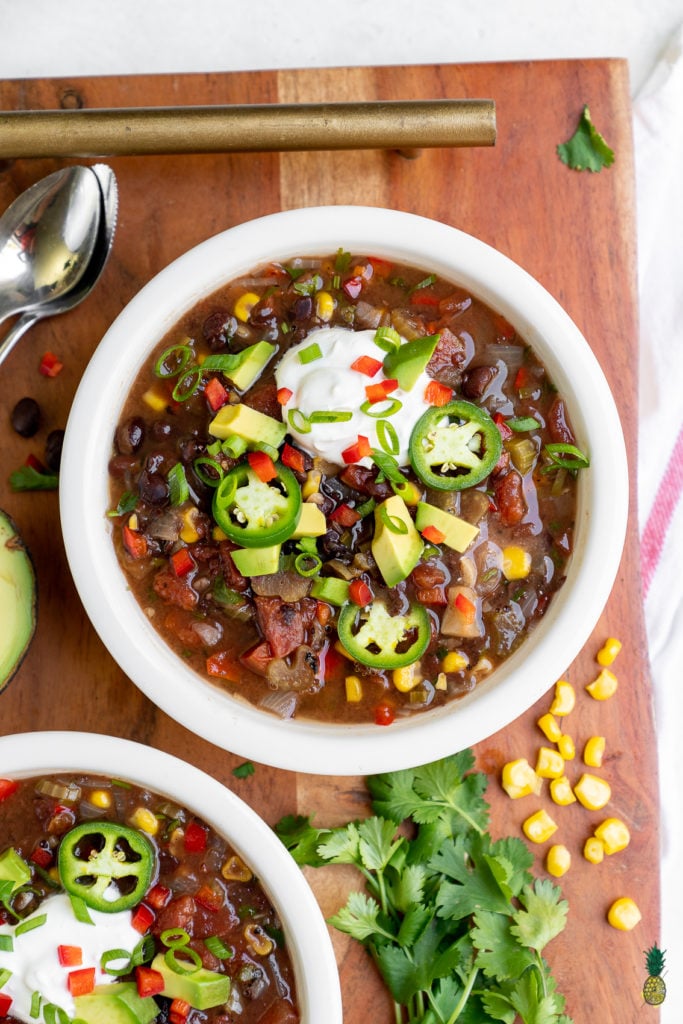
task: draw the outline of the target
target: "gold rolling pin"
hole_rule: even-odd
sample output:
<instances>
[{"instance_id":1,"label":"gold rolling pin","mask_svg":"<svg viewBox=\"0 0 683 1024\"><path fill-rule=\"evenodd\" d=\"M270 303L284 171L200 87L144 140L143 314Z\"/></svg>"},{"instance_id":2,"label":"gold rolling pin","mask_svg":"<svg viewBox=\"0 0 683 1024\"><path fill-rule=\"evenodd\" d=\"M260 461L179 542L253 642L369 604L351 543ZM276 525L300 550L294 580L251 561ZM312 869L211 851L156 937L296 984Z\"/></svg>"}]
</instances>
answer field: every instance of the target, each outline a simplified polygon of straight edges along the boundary
<instances>
[{"instance_id":1,"label":"gold rolling pin","mask_svg":"<svg viewBox=\"0 0 683 1024\"><path fill-rule=\"evenodd\" d=\"M496 138L495 102L483 99L452 99L444 100L266 105L12 111L0 111L0 158L91 157L185 153L292 151L309 150L397 149L408 155L423 148L493 146Z\"/></svg>"}]
</instances>

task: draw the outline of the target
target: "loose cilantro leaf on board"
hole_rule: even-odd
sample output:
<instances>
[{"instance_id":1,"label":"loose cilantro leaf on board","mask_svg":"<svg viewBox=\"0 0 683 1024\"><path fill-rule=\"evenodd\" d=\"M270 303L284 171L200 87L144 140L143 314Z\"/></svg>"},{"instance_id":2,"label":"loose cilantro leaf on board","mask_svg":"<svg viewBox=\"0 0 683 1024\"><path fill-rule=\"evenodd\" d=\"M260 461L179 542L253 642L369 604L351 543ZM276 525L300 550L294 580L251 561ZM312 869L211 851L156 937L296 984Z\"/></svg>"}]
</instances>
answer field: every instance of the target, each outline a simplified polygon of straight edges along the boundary
<instances>
[{"instance_id":1,"label":"loose cilantro leaf on board","mask_svg":"<svg viewBox=\"0 0 683 1024\"><path fill-rule=\"evenodd\" d=\"M54 490L58 488L59 479L57 474L39 472L33 466L25 465L11 472L9 478L10 488L15 492L35 490Z\"/></svg>"},{"instance_id":2,"label":"loose cilantro leaf on board","mask_svg":"<svg viewBox=\"0 0 683 1024\"><path fill-rule=\"evenodd\" d=\"M276 825L276 831L299 865L355 864L364 878L365 892L354 891L329 922L362 943L373 957L394 1000L396 1024L559 1024L573 1024L564 1013L564 999L558 992L541 950L564 928L568 908L558 888L548 881L534 881L528 870L534 860L524 841L514 836L493 841L488 831L489 807L484 798L486 775L473 771L474 757L469 750L421 767L367 778L374 816L336 828L316 829L309 818L289 816Z\"/></svg>"},{"instance_id":3,"label":"loose cilantro leaf on board","mask_svg":"<svg viewBox=\"0 0 683 1024\"><path fill-rule=\"evenodd\" d=\"M596 172L613 164L615 157L614 153L592 122L588 106L584 106L577 128L574 134L568 141L557 146L557 152L560 160L572 169Z\"/></svg>"},{"instance_id":4,"label":"loose cilantro leaf on board","mask_svg":"<svg viewBox=\"0 0 683 1024\"><path fill-rule=\"evenodd\" d=\"M246 761L235 767L232 771L233 777L240 779L248 778L255 773L255 765L250 761Z\"/></svg>"}]
</instances>

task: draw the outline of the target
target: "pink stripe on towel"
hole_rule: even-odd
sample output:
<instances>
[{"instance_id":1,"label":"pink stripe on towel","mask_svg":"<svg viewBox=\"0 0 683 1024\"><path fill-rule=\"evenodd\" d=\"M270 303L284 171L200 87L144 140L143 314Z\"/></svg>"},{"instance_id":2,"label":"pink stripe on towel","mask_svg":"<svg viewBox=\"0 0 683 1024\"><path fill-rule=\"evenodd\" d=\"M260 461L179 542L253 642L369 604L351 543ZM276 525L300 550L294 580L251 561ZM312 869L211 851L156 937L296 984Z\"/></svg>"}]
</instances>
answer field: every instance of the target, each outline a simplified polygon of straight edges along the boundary
<instances>
[{"instance_id":1,"label":"pink stripe on towel","mask_svg":"<svg viewBox=\"0 0 683 1024\"><path fill-rule=\"evenodd\" d=\"M672 454L661 481L641 539L641 567L644 595L646 596L658 565L670 523L683 489L683 428L680 429Z\"/></svg>"}]
</instances>

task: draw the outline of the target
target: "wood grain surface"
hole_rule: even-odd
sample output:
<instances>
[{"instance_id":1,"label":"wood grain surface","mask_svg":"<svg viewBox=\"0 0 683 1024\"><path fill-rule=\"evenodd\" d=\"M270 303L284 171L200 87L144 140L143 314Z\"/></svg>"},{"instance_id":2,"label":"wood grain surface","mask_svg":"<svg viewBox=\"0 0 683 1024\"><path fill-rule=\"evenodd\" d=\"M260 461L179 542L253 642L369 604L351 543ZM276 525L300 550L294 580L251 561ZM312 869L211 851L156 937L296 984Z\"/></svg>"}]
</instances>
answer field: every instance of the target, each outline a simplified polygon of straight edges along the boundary
<instances>
[{"instance_id":1,"label":"wood grain surface","mask_svg":"<svg viewBox=\"0 0 683 1024\"><path fill-rule=\"evenodd\" d=\"M594 732L607 736L605 774L614 789L609 813L624 818L632 830L630 847L596 867L581 858L582 843L602 816L575 805L553 809L560 828L556 837L573 851L573 867L561 884L570 905L568 928L546 951L574 1021L655 1022L659 1012L643 1003L644 949L659 938L658 809L655 736L641 604L635 506L637 347L633 173L627 67L621 60L453 65L13 82L0 83L0 104L6 109L460 97L493 98L497 103L498 141L494 149L429 150L412 161L391 152L128 157L110 161L120 182L120 218L114 253L93 298L72 313L34 327L0 369L0 503L17 521L33 554L39 581L39 623L33 647L0 703L0 734L37 729L83 729L123 736L173 752L221 780L271 822L292 811L315 812L318 824L333 824L365 813L365 792L362 779L299 776L258 765L254 776L241 782L230 774L239 759L195 737L154 707L120 671L94 633L76 596L63 552L56 493L11 494L7 475L33 451L40 458L48 431L64 425L80 375L107 327L139 288L176 256L205 238L236 223L281 209L317 204L358 203L394 207L439 219L478 236L520 263L562 303L589 340L615 392L629 449L632 505L626 546L615 588L592 637L566 675L578 690L577 708L565 726L577 742L577 758L569 767L573 779L580 775L582 742ZM548 697L476 748L477 766L488 774L494 834L518 834L521 822L537 805L505 798L498 784L500 768L512 755L533 758L542 738L534 719L550 705ZM365 952L336 932L333 937L340 967L346 1024L391 1024L391 1004ZM571 135L584 102L617 155L613 167L599 174L571 172L558 161L554 146ZM619 636L624 647L615 666L621 685L613 701L594 703L582 689L596 674L595 654L607 635ZM60 165L48 160L19 160L0 166L0 210L23 189ZM325 914L333 912L356 879L351 870L331 868L308 873ZM9 428L9 410L22 395L33 395L44 409L44 426L32 441L22 439ZM633 933L619 933L606 925L606 907L621 894L636 898L644 918ZM39 357L51 349L65 362L62 374L51 381L38 374ZM544 875L541 849L537 872Z\"/></svg>"}]
</instances>

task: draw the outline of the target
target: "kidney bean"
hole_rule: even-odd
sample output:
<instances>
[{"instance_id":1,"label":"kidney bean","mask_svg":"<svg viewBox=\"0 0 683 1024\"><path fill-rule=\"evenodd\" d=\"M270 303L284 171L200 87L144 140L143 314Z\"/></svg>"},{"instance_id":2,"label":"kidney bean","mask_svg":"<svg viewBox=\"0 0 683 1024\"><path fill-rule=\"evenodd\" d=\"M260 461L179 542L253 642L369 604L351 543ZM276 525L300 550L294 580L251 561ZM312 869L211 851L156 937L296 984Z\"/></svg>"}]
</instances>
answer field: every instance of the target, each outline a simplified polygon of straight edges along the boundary
<instances>
[{"instance_id":1,"label":"kidney bean","mask_svg":"<svg viewBox=\"0 0 683 1024\"><path fill-rule=\"evenodd\" d=\"M145 438L145 424L141 417L137 416L133 416L126 420L118 426L115 437L116 448L120 454L127 455L133 454L139 450Z\"/></svg>"},{"instance_id":2,"label":"kidney bean","mask_svg":"<svg viewBox=\"0 0 683 1024\"><path fill-rule=\"evenodd\" d=\"M470 369L464 374L462 384L462 390L463 394L466 398L475 400L481 399L490 384L496 375L497 371L495 367L482 365Z\"/></svg>"},{"instance_id":3,"label":"kidney bean","mask_svg":"<svg viewBox=\"0 0 683 1024\"><path fill-rule=\"evenodd\" d=\"M553 442L560 443L575 444L575 437L571 427L568 421L566 407L563 399L558 396L554 400L547 414L547 426Z\"/></svg>"},{"instance_id":4,"label":"kidney bean","mask_svg":"<svg viewBox=\"0 0 683 1024\"><path fill-rule=\"evenodd\" d=\"M32 397L24 397L16 403L11 413L11 423L14 430L21 436L25 438L29 438L35 435L40 426L41 420L41 412L38 404Z\"/></svg>"},{"instance_id":5,"label":"kidney bean","mask_svg":"<svg viewBox=\"0 0 683 1024\"><path fill-rule=\"evenodd\" d=\"M45 453L45 458L47 466L55 473L59 472L64 436L64 430L57 429L50 432L46 440Z\"/></svg>"},{"instance_id":6,"label":"kidney bean","mask_svg":"<svg viewBox=\"0 0 683 1024\"><path fill-rule=\"evenodd\" d=\"M497 477L493 482L495 498L502 521L507 525L514 525L520 523L527 510L526 503L523 492L523 484L521 476L514 470L504 475Z\"/></svg>"},{"instance_id":7,"label":"kidney bean","mask_svg":"<svg viewBox=\"0 0 683 1024\"><path fill-rule=\"evenodd\" d=\"M136 470L138 464L136 459L130 456L116 455L111 458L108 465L109 473L116 478L123 478Z\"/></svg>"},{"instance_id":8,"label":"kidney bean","mask_svg":"<svg viewBox=\"0 0 683 1024\"><path fill-rule=\"evenodd\" d=\"M442 569L436 565L426 562L417 565L413 570L411 574L411 580L417 589L428 589L444 584L446 577Z\"/></svg>"}]
</instances>

